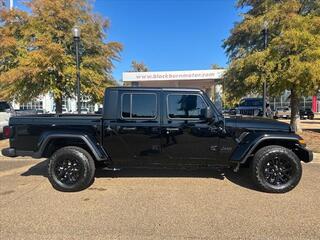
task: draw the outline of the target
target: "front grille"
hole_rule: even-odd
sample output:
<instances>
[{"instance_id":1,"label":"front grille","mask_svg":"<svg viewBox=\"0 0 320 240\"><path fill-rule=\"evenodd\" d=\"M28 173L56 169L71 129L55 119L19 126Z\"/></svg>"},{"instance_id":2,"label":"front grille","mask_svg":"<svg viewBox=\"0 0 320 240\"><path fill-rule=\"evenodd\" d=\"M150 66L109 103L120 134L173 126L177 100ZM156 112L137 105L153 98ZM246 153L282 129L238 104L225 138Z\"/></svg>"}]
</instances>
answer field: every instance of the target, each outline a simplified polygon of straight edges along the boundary
<instances>
[{"instance_id":1,"label":"front grille","mask_svg":"<svg viewBox=\"0 0 320 240\"><path fill-rule=\"evenodd\" d=\"M255 112L255 110L253 109L241 109L240 112L241 115L247 115L254 116Z\"/></svg>"}]
</instances>

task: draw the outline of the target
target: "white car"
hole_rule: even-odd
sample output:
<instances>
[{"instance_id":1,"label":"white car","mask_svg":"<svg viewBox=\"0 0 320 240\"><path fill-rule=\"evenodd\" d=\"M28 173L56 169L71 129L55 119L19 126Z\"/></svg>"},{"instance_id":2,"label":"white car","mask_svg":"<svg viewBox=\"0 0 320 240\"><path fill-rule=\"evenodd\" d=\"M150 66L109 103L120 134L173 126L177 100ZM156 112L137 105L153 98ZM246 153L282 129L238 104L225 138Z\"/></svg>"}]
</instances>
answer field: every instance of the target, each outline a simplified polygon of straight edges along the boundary
<instances>
[{"instance_id":1,"label":"white car","mask_svg":"<svg viewBox=\"0 0 320 240\"><path fill-rule=\"evenodd\" d=\"M8 123L9 117L7 113L0 112L0 134L4 133L3 132L3 127L8 125Z\"/></svg>"},{"instance_id":2,"label":"white car","mask_svg":"<svg viewBox=\"0 0 320 240\"><path fill-rule=\"evenodd\" d=\"M10 116L15 112L9 103L4 101L0 101L0 134L4 133L3 132L3 127L8 125Z\"/></svg>"},{"instance_id":3,"label":"white car","mask_svg":"<svg viewBox=\"0 0 320 240\"><path fill-rule=\"evenodd\" d=\"M275 116L273 117L278 118L286 118L286 119L290 118L291 114L291 108L289 107L278 107L275 112Z\"/></svg>"}]
</instances>

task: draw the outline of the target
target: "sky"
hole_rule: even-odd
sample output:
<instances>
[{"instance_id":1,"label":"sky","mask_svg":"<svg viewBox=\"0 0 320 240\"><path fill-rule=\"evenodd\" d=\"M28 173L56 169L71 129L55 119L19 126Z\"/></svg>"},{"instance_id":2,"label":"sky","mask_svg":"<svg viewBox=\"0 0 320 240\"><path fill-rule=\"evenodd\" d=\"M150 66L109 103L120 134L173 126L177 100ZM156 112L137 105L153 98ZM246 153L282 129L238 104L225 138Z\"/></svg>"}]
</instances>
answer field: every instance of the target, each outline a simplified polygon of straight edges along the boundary
<instances>
[{"instance_id":1,"label":"sky","mask_svg":"<svg viewBox=\"0 0 320 240\"><path fill-rule=\"evenodd\" d=\"M122 72L130 70L132 60L143 61L151 71L182 70L192 70L209 69L212 64L218 64L224 67L227 65L228 59L222 46L223 40L227 38L235 22L240 20L240 12L236 7L236 0L96 0L94 10L104 16L109 18L111 24L107 40L110 41L118 41L122 43L124 47L121 57L121 61L115 64L114 75L115 79L121 80L122 76Z\"/></svg>"},{"instance_id":2,"label":"sky","mask_svg":"<svg viewBox=\"0 0 320 240\"><path fill-rule=\"evenodd\" d=\"M115 68L113 71L114 78L119 81L122 79L122 72L131 70L131 60L141 61L145 63L151 71L188 70L194 70L209 69L212 64L218 64L223 67L227 66L228 59L222 46L223 40L228 37L235 22L240 20L240 10L236 8L236 0L94 0L94 11L110 20L111 25L107 35L106 41L116 41L122 43L124 48L121 54L121 60L115 63Z\"/></svg>"}]
</instances>

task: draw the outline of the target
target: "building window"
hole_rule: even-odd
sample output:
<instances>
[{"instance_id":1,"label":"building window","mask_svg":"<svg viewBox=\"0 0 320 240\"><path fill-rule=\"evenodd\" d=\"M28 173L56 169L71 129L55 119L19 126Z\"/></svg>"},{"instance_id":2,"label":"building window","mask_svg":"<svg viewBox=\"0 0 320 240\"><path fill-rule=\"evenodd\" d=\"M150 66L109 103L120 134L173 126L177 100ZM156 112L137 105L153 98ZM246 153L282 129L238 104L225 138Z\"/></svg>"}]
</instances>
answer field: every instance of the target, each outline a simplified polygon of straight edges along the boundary
<instances>
[{"instance_id":1,"label":"building window","mask_svg":"<svg viewBox=\"0 0 320 240\"><path fill-rule=\"evenodd\" d=\"M207 106L203 99L200 95L192 94L194 95L181 95L169 94L167 100L167 109L169 118L186 119L199 119L204 117L204 113L206 109Z\"/></svg>"},{"instance_id":2,"label":"building window","mask_svg":"<svg viewBox=\"0 0 320 240\"><path fill-rule=\"evenodd\" d=\"M33 101L29 102L25 104L20 104L20 110L42 110L43 108L43 101Z\"/></svg>"},{"instance_id":3,"label":"building window","mask_svg":"<svg viewBox=\"0 0 320 240\"><path fill-rule=\"evenodd\" d=\"M139 119L152 119L156 118L157 112L157 99L156 94L123 94L122 97L122 110L121 112L122 118Z\"/></svg>"}]
</instances>

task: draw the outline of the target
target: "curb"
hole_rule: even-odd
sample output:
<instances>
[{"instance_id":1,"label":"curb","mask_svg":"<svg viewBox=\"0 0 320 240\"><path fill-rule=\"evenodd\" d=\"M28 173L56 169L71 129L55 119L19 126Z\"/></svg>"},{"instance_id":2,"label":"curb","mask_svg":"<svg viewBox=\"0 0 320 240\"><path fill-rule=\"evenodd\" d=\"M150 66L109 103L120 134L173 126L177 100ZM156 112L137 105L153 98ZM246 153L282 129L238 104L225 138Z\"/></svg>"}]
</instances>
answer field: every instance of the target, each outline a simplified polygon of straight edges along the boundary
<instances>
[{"instance_id":1,"label":"curb","mask_svg":"<svg viewBox=\"0 0 320 240\"><path fill-rule=\"evenodd\" d=\"M312 163L320 163L320 153L313 153L313 155L314 159L313 159Z\"/></svg>"}]
</instances>

